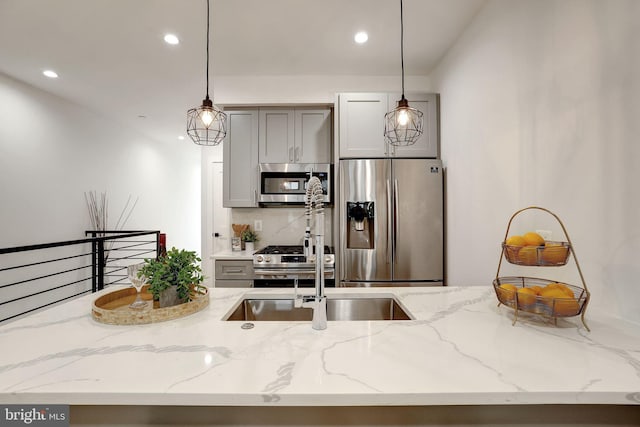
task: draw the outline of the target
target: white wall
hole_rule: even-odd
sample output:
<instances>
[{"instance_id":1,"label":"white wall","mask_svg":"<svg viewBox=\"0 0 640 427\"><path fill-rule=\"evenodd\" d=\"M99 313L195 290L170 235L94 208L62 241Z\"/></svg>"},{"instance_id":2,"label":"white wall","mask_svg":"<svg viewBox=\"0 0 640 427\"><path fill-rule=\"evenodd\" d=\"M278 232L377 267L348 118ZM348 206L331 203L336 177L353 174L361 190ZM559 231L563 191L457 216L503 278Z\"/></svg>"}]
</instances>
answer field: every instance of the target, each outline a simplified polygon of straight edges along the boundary
<instances>
[{"instance_id":1,"label":"white wall","mask_svg":"<svg viewBox=\"0 0 640 427\"><path fill-rule=\"evenodd\" d=\"M83 192L91 191L106 192L109 200L110 225L114 227L129 195L139 200L127 224L127 229L158 229L167 233L168 245L200 251L200 148L187 141L154 141L81 107L0 74L0 198L2 205L0 212L0 247L82 238L90 225Z\"/></svg>"},{"instance_id":2,"label":"white wall","mask_svg":"<svg viewBox=\"0 0 640 427\"><path fill-rule=\"evenodd\" d=\"M283 245L302 245L306 227L305 207L274 207L272 208L236 208L232 209L231 219L232 223L241 224L249 224L252 229L254 229L254 221L258 220L262 221L262 231L257 232L260 241L255 246L259 248L272 244ZM324 231L324 240L326 245L333 246L333 230L332 226L333 208L329 207L325 207L324 214L325 222ZM312 228L313 226L315 218L312 218Z\"/></svg>"},{"instance_id":3,"label":"white wall","mask_svg":"<svg viewBox=\"0 0 640 427\"><path fill-rule=\"evenodd\" d=\"M401 88L401 76L302 76L226 76L216 77L215 84L215 103L220 104L232 105L305 104L333 104L335 100L335 94L341 92L399 92ZM406 76L405 83L406 92L427 91L430 86L429 78L425 76Z\"/></svg>"},{"instance_id":4,"label":"white wall","mask_svg":"<svg viewBox=\"0 0 640 427\"><path fill-rule=\"evenodd\" d=\"M640 271L637 255L640 248L640 150L637 140L640 128L640 3L634 0L490 0L431 75L435 90L441 94L442 156L447 169L448 247L449 285L489 284L495 276L500 248L509 218L517 209L531 205L543 206L556 213L565 224L592 295L591 306L640 322L640 289L636 286ZM524 217L525 213L517 217L524 221L515 232L531 229L547 229L556 221L548 215ZM572 284L581 284L575 268L529 271L527 275L555 279L574 271ZM562 237L560 230L556 228L553 237Z\"/></svg>"},{"instance_id":5,"label":"white wall","mask_svg":"<svg viewBox=\"0 0 640 427\"><path fill-rule=\"evenodd\" d=\"M113 228L130 195L138 201L126 225L126 229L160 230L167 233L167 245L200 252L200 148L187 141L154 141L84 108L9 78L0 74L0 248L85 238L84 231L91 228L83 192L94 191L107 193L109 204L109 226ZM6 288L2 285L68 268L77 268L90 261L87 257L68 261L62 267L58 264L40 266L27 270L0 270L0 302L9 301L21 296L91 276L89 269ZM1 306L1 319L90 288L91 282L82 282L55 291ZM81 253L82 249L76 248L72 251L62 249L0 257L0 268ZM87 246L83 252L91 252Z\"/></svg>"}]
</instances>

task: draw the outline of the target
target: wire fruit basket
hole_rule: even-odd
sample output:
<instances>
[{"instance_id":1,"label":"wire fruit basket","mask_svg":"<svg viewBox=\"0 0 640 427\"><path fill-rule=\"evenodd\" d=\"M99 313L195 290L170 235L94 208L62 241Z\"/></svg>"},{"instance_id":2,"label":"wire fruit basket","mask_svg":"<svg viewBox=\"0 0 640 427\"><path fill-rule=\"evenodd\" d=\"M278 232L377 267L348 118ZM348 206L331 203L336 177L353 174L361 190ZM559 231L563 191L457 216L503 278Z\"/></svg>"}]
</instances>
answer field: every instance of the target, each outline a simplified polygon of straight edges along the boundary
<instances>
[{"instance_id":1,"label":"wire fruit basket","mask_svg":"<svg viewBox=\"0 0 640 427\"><path fill-rule=\"evenodd\" d=\"M585 312L590 296L571 241L564 225L557 215L544 208L533 206L519 210L513 214L509 221L502 246L496 277L492 284L499 302L497 306L504 305L514 310L514 326L518 318L518 312L521 311L540 315L551 318L557 323L557 318L571 317L579 315L585 328L590 331L585 321ZM553 216L559 223L567 241L545 241L543 245L537 246L527 246L511 245L506 243L512 223L515 217L527 210L541 210ZM571 253L580 277L582 287L558 281L540 278L517 276L500 276L503 257L510 263L522 266L549 267L557 267L566 265Z\"/></svg>"},{"instance_id":2,"label":"wire fruit basket","mask_svg":"<svg viewBox=\"0 0 640 427\"><path fill-rule=\"evenodd\" d=\"M545 241L544 246L523 246L509 245L503 242L502 245L505 258L509 263L513 264L529 266L561 266L566 265L571 252L569 242Z\"/></svg>"}]
</instances>

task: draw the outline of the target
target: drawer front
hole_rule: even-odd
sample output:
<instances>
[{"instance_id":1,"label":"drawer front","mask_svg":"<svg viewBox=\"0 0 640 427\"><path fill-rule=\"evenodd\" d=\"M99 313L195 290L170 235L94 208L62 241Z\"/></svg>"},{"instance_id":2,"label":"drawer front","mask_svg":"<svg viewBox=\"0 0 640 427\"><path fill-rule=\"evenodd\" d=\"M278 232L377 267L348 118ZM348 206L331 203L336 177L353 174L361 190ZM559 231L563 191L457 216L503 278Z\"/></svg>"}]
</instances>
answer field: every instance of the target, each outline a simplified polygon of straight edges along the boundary
<instances>
[{"instance_id":1,"label":"drawer front","mask_svg":"<svg viewBox=\"0 0 640 427\"><path fill-rule=\"evenodd\" d=\"M215 280L214 287L219 288L253 288L253 281L249 280Z\"/></svg>"},{"instance_id":2,"label":"drawer front","mask_svg":"<svg viewBox=\"0 0 640 427\"><path fill-rule=\"evenodd\" d=\"M216 260L215 267L215 276L216 280L222 279L241 280L253 280L254 276L253 265L253 260L240 260L236 261L232 260Z\"/></svg>"}]
</instances>

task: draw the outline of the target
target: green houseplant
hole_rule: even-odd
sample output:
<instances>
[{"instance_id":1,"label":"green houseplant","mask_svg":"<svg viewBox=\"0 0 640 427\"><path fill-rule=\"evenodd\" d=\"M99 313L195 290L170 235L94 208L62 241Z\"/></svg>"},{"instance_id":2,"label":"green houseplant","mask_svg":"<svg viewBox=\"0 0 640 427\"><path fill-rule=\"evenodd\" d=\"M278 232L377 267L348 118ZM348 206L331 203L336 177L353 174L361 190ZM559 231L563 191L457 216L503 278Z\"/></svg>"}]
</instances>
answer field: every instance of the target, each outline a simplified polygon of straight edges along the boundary
<instances>
[{"instance_id":1,"label":"green houseplant","mask_svg":"<svg viewBox=\"0 0 640 427\"><path fill-rule=\"evenodd\" d=\"M253 252L255 248L254 246L255 242L259 240L257 235L254 231L250 229L245 229L241 234L241 240L242 238L244 248L246 251Z\"/></svg>"},{"instance_id":2,"label":"green houseplant","mask_svg":"<svg viewBox=\"0 0 640 427\"><path fill-rule=\"evenodd\" d=\"M193 251L179 250L174 247L165 255L156 259L145 259L144 265L141 270L140 274L146 277L149 285L148 292L152 293L154 300L160 301L160 307L164 307L191 301L194 293L200 286L204 279L201 273L201 269L198 263L202 260ZM169 296L172 293L176 294L174 299ZM171 301L166 301L167 297Z\"/></svg>"},{"instance_id":3,"label":"green houseplant","mask_svg":"<svg viewBox=\"0 0 640 427\"><path fill-rule=\"evenodd\" d=\"M247 242L257 242L259 239L257 233L250 229L247 229L242 232L241 237L242 241Z\"/></svg>"}]
</instances>

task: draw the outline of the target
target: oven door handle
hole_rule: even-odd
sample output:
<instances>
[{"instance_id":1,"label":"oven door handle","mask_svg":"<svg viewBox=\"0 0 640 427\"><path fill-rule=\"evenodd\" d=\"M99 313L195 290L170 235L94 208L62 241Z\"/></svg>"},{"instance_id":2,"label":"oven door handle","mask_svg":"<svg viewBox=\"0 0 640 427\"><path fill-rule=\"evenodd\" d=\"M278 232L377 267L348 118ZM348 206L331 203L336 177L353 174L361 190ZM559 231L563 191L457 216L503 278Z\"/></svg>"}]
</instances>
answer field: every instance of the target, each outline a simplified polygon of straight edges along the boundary
<instances>
[{"instance_id":1,"label":"oven door handle","mask_svg":"<svg viewBox=\"0 0 640 427\"><path fill-rule=\"evenodd\" d=\"M315 270L299 270L295 271L291 270L263 270L255 269L253 273L257 276L291 276L309 274L315 274ZM325 276L329 276L334 274L334 270L325 270L324 273Z\"/></svg>"}]
</instances>

